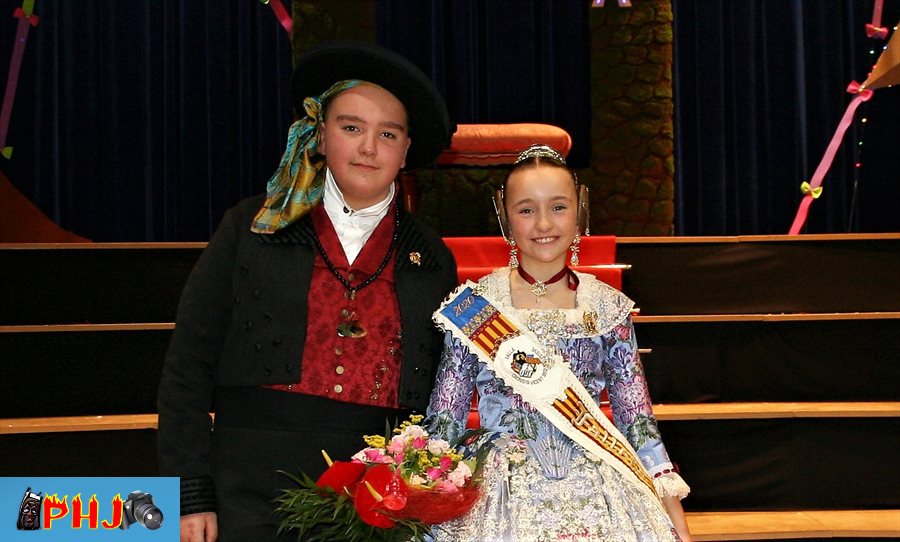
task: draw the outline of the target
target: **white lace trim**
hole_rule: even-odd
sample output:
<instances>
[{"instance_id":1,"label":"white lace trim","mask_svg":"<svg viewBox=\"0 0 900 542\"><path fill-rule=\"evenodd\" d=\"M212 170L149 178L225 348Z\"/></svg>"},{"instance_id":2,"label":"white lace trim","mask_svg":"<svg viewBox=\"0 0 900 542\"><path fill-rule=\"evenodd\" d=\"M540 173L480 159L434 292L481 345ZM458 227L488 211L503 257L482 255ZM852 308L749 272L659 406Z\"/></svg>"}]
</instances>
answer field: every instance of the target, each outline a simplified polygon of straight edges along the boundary
<instances>
[{"instance_id":1,"label":"white lace trim","mask_svg":"<svg viewBox=\"0 0 900 542\"><path fill-rule=\"evenodd\" d=\"M515 309L512 303L509 277L510 269L506 266L495 270L478 281L489 297L498 303L498 308L505 311L512 311L521 317L521 321L527 321L537 315L544 317L551 315L561 316L565 323L561 336L568 338L600 336L608 332L621 323L630 315L635 303L618 290L597 279L594 275L579 272L575 272L580 281L576 294L576 309ZM586 320L593 321L593 326L585 325Z\"/></svg>"},{"instance_id":2,"label":"white lace trim","mask_svg":"<svg viewBox=\"0 0 900 542\"><path fill-rule=\"evenodd\" d=\"M689 487L679 474L675 473L669 473L658 477L653 480L657 495L661 498L668 497L678 497L680 500L685 498L691 491Z\"/></svg>"}]
</instances>

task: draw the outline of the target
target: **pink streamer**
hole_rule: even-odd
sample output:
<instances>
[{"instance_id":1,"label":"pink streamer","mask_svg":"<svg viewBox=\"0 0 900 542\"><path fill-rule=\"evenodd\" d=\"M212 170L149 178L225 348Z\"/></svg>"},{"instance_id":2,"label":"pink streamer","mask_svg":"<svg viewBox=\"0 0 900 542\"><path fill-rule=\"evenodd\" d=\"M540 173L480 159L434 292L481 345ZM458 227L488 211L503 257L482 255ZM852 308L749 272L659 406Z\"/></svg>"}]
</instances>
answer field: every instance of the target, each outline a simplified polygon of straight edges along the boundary
<instances>
[{"instance_id":1,"label":"pink streamer","mask_svg":"<svg viewBox=\"0 0 900 542\"><path fill-rule=\"evenodd\" d=\"M881 25L882 14L883 4L883 0L875 0L873 8L873 12L872 25L876 27L880 27Z\"/></svg>"},{"instance_id":2,"label":"pink streamer","mask_svg":"<svg viewBox=\"0 0 900 542\"><path fill-rule=\"evenodd\" d=\"M859 83L852 81L846 91L856 95L849 104L824 155L817 168L809 184L809 189L802 199L793 223L789 231L789 235L797 235L807 219L809 207L814 199L813 191L820 186L831 165L847 129L851 125L856 110L861 103L870 99L874 91L867 89L863 89Z\"/></svg>"},{"instance_id":3,"label":"pink streamer","mask_svg":"<svg viewBox=\"0 0 900 542\"><path fill-rule=\"evenodd\" d=\"M6 138L20 70L29 28L38 24L39 18L32 13L26 14L21 7L15 9L13 16L19 18L13 51L11 57L7 83L2 106L0 110L0 149L3 149L3 153L8 159L11 149L6 148Z\"/></svg>"},{"instance_id":4,"label":"pink streamer","mask_svg":"<svg viewBox=\"0 0 900 542\"><path fill-rule=\"evenodd\" d=\"M881 26L883 0L875 0L873 10L872 22L865 25L867 36L870 38L886 39L888 32L888 28Z\"/></svg>"},{"instance_id":5,"label":"pink streamer","mask_svg":"<svg viewBox=\"0 0 900 542\"><path fill-rule=\"evenodd\" d=\"M268 3L271 7L276 17L289 35L292 33L292 20L290 15L285 8L281 0L268 0Z\"/></svg>"}]
</instances>

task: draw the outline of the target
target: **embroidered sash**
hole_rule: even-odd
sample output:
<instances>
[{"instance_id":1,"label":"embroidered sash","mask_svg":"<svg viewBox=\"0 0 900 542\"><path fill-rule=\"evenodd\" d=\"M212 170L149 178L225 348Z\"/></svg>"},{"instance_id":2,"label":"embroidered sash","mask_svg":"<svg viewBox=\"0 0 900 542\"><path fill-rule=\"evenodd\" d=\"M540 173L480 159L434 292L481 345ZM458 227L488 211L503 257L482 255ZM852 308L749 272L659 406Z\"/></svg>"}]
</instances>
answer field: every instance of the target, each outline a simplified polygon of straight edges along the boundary
<instances>
[{"instance_id":1,"label":"embroidered sash","mask_svg":"<svg viewBox=\"0 0 900 542\"><path fill-rule=\"evenodd\" d=\"M625 479L640 489L663 509L652 480L631 445L614 424L609 421L585 388L558 353L546 352L534 334L509 315L502 313L486 295L483 287L468 280L453 292L433 316L435 322L462 342L502 380L571 439L618 471Z\"/></svg>"}]
</instances>

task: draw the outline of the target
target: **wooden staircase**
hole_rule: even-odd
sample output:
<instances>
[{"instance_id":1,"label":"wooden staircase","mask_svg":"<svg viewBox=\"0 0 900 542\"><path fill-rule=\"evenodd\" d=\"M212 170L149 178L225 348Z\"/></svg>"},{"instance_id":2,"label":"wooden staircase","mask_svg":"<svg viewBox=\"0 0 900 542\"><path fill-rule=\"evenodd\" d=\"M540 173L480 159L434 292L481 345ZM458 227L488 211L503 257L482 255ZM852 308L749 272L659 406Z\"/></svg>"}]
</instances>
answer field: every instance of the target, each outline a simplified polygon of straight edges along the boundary
<instances>
[{"instance_id":1,"label":"wooden staircase","mask_svg":"<svg viewBox=\"0 0 900 542\"><path fill-rule=\"evenodd\" d=\"M635 320L638 342L653 352L643 358L664 440L694 492L684 503L697 540L900 538L900 471L894 458L900 446L900 349L900 290L893 286L900 273L900 235L692 238L618 238L617 259L632 266L624 275L623 288L642 308Z\"/></svg>"},{"instance_id":2,"label":"wooden staircase","mask_svg":"<svg viewBox=\"0 0 900 542\"><path fill-rule=\"evenodd\" d=\"M783 238L618 238L616 260L629 264L622 287L642 308L635 320L649 381L665 442L694 491L685 503L695 540L836 539L900 538L900 470L897 466L900 430L900 347L900 235ZM7 264L0 269L0 349L3 353L0 404L0 476L155 476L155 393L180 291L203 245L194 244L0 245L0 255Z\"/></svg>"}]
</instances>

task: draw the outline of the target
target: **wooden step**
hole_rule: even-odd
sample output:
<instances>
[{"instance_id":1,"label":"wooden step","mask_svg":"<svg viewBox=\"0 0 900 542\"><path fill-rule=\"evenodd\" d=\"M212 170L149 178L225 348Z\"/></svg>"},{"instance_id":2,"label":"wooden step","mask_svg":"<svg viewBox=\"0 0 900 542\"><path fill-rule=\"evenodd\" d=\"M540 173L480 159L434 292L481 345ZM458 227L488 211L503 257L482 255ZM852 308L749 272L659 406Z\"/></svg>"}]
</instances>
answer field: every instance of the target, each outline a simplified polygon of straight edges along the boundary
<instances>
[{"instance_id":1,"label":"wooden step","mask_svg":"<svg viewBox=\"0 0 900 542\"><path fill-rule=\"evenodd\" d=\"M0 333L74 333L81 332L144 331L173 330L176 324L169 322L161 323L119 323L93 324L59 324L37 325L0 325Z\"/></svg>"},{"instance_id":2,"label":"wooden step","mask_svg":"<svg viewBox=\"0 0 900 542\"><path fill-rule=\"evenodd\" d=\"M900 417L900 402L880 402L790 403L714 403L692 404L654 404L654 413L658 419L663 421L686 420L788 418ZM41 433L58 432L157 429L157 414L134 414L125 415L19 418L0 419L0 434Z\"/></svg>"},{"instance_id":3,"label":"wooden step","mask_svg":"<svg viewBox=\"0 0 900 542\"><path fill-rule=\"evenodd\" d=\"M900 417L900 402L741 402L733 403L655 404L653 408L655 416L660 420L758 419L763 418L822 418Z\"/></svg>"},{"instance_id":4,"label":"wooden step","mask_svg":"<svg viewBox=\"0 0 900 542\"><path fill-rule=\"evenodd\" d=\"M802 244L811 242L832 241L844 242L851 241L881 241L900 240L900 233L848 233L846 234L815 234L793 235L752 235L730 236L667 236L663 237L649 236L625 236L616 238L616 245L654 244L687 245L709 243L725 244L734 243L782 242L796 244Z\"/></svg>"},{"instance_id":5,"label":"wooden step","mask_svg":"<svg viewBox=\"0 0 900 542\"><path fill-rule=\"evenodd\" d=\"M885 311L883 312L854 312L832 313L790 313L768 314L726 314L690 315L633 315L634 323L691 323L744 322L795 322L818 321L875 320L895 320L900 319L900 312L894 311Z\"/></svg>"},{"instance_id":6,"label":"wooden step","mask_svg":"<svg viewBox=\"0 0 900 542\"><path fill-rule=\"evenodd\" d=\"M686 516L694 541L760 540L767 539L841 538L846 537L871 538L900 537L900 510L819 510L821 511L761 512L688 512Z\"/></svg>"},{"instance_id":7,"label":"wooden step","mask_svg":"<svg viewBox=\"0 0 900 542\"><path fill-rule=\"evenodd\" d=\"M157 419L157 414L134 414L132 415L113 415L25 418L14 418L0 419L0 434L49 433L64 432L127 430L156 429L158 424Z\"/></svg>"},{"instance_id":8,"label":"wooden step","mask_svg":"<svg viewBox=\"0 0 900 542\"><path fill-rule=\"evenodd\" d=\"M900 312L863 312L841 313L795 313L773 314L721 314L699 315L640 315L640 308L633 310L633 319L635 323L651 324L668 323L706 323L729 322L785 322L867 320L900 320ZM149 322L147 323L102 323L31 325L0 325L0 333L72 332L123 331L162 330L174 329L175 324L171 322Z\"/></svg>"}]
</instances>

